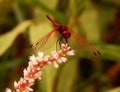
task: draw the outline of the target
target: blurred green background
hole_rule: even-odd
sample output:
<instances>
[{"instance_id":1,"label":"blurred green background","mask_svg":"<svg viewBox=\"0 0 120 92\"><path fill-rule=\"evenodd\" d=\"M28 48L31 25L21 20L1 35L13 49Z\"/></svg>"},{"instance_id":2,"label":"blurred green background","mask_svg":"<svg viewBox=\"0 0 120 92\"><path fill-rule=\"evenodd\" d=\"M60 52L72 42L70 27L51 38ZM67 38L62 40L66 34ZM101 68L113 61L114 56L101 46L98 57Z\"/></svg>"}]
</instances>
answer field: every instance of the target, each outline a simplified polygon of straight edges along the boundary
<instances>
[{"instance_id":1,"label":"blurred green background","mask_svg":"<svg viewBox=\"0 0 120 92\"><path fill-rule=\"evenodd\" d=\"M45 67L43 70L42 81L36 80L34 87L33 85L34 92L120 92L120 0L0 0L0 92L4 92L6 87L13 89L13 84L15 80L18 81L22 75L22 71L27 65L29 57L32 53L29 47L30 45L53 29L53 25L46 17L46 15L49 15L55 19L58 23L66 25L70 27L76 32L90 43L101 52L101 55L96 57L92 55L88 52L86 52L82 49L79 50L79 53L72 57L69 57L69 62L61 65L59 69L55 69L52 65ZM72 49L76 49L76 45L80 48L76 42L72 39L68 40L72 45ZM56 47L48 43L48 47L50 46L54 49ZM54 43L58 39L54 39ZM46 53L49 54L49 52Z\"/></svg>"}]
</instances>

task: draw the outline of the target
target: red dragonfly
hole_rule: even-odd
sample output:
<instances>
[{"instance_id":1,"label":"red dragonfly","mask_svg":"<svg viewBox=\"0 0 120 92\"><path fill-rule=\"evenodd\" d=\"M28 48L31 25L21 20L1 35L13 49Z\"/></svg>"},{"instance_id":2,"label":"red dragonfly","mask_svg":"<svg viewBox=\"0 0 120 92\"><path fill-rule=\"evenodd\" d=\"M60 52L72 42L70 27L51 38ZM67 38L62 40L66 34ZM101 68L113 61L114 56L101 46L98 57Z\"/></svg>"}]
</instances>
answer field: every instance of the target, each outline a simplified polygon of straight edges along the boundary
<instances>
[{"instance_id":1,"label":"red dragonfly","mask_svg":"<svg viewBox=\"0 0 120 92\"><path fill-rule=\"evenodd\" d=\"M52 34L57 31L60 35L61 35L57 41L58 43L58 40L60 44L64 39L67 44L67 41L72 35L78 43L82 46L93 52L93 53L95 56L100 55L100 52L93 47L81 37L70 28L64 25L61 25L57 23L54 19L47 15L47 17L55 26L56 27L42 38L37 41L30 46L30 47L35 48L37 46L39 46L40 49L47 41Z\"/></svg>"}]
</instances>

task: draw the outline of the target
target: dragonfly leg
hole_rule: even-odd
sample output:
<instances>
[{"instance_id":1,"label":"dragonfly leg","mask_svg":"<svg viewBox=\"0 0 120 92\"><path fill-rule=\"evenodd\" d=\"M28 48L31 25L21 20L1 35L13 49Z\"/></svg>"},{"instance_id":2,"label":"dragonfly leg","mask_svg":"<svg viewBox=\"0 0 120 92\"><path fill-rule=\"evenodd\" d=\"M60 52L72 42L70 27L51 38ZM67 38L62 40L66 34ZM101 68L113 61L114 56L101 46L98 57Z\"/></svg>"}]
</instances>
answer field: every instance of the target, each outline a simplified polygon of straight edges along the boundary
<instances>
[{"instance_id":1,"label":"dragonfly leg","mask_svg":"<svg viewBox=\"0 0 120 92\"><path fill-rule=\"evenodd\" d=\"M68 41L69 40L65 39L65 43L67 43L68 45L69 46Z\"/></svg>"},{"instance_id":2,"label":"dragonfly leg","mask_svg":"<svg viewBox=\"0 0 120 92\"><path fill-rule=\"evenodd\" d=\"M57 49L57 43L59 43L59 46L60 44L63 39L63 37L61 35L56 42L56 51Z\"/></svg>"},{"instance_id":3,"label":"dragonfly leg","mask_svg":"<svg viewBox=\"0 0 120 92\"><path fill-rule=\"evenodd\" d=\"M59 39L59 44L61 48L61 44L63 43L67 44L66 43L68 44L67 38L66 40L62 35L60 41Z\"/></svg>"}]
</instances>

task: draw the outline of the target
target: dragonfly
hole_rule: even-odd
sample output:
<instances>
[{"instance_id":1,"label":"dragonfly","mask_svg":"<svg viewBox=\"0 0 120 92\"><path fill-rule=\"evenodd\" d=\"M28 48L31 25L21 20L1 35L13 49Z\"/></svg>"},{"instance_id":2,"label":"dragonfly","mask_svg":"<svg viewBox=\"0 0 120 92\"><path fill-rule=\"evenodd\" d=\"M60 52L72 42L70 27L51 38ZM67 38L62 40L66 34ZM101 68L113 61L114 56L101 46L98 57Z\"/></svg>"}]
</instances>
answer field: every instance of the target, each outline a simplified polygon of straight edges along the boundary
<instances>
[{"instance_id":1,"label":"dragonfly","mask_svg":"<svg viewBox=\"0 0 120 92\"><path fill-rule=\"evenodd\" d=\"M60 36L57 41L58 43L59 41L59 45L63 40L67 43L68 43L68 40L72 35L73 37L79 45L84 47L91 51L95 56L100 55L100 53L97 49L92 46L85 40L74 31L69 27L65 25L58 24L55 20L48 15L47 16L48 20L50 20L55 27L55 28L48 33L37 41L30 46L32 48L40 47L38 48L40 48L45 45L45 44L50 37L54 32L58 32Z\"/></svg>"}]
</instances>

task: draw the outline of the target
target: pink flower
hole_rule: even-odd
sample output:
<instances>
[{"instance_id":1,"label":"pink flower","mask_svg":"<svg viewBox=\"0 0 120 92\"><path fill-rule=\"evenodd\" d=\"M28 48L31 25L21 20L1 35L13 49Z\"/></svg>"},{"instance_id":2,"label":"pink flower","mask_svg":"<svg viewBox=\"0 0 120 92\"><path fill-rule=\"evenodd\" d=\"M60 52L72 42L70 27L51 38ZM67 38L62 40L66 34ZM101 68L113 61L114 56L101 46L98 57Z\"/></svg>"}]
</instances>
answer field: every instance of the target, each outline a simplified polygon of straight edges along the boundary
<instances>
[{"instance_id":1,"label":"pink flower","mask_svg":"<svg viewBox=\"0 0 120 92\"><path fill-rule=\"evenodd\" d=\"M62 44L61 47L62 48L58 51L52 51L50 55L44 56L44 53L43 52L39 52L38 55L38 56L33 55L29 57L28 67L27 68L23 70L23 78L19 78L21 79L17 82L15 80L14 85L14 87L16 91L17 92L27 92L34 91L32 90L34 89L30 88L34 83L36 79L41 79L41 77L42 73L41 68L47 66L45 65L53 64L55 68L58 68L59 67L59 63L65 63L67 60L66 56L70 56L75 55L75 51L70 49L71 48L67 45L69 44ZM8 88L7 87L6 92L13 92Z\"/></svg>"},{"instance_id":2,"label":"pink flower","mask_svg":"<svg viewBox=\"0 0 120 92\"><path fill-rule=\"evenodd\" d=\"M6 92L12 92L11 89L7 88L6 87Z\"/></svg>"}]
</instances>

